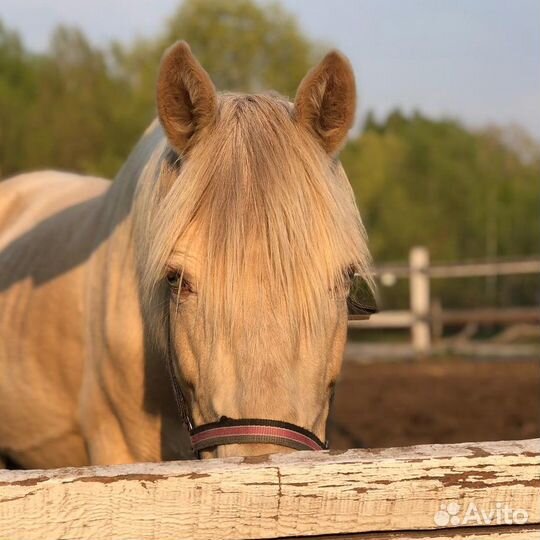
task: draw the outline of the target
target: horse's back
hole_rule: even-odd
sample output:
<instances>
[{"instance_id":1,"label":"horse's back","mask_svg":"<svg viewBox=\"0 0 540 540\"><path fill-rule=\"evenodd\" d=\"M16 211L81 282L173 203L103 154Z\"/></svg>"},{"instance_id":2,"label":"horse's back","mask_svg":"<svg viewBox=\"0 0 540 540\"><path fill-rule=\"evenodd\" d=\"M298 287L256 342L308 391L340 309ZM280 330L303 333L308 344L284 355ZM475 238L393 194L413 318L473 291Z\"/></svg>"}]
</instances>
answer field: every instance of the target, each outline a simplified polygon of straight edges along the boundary
<instances>
[{"instance_id":1,"label":"horse's back","mask_svg":"<svg viewBox=\"0 0 540 540\"><path fill-rule=\"evenodd\" d=\"M22 174L0 182L0 249L7 244L10 240L32 228L38 222L70 206L100 195L110 186L110 182L101 178L84 176L56 171L42 171Z\"/></svg>"}]
</instances>

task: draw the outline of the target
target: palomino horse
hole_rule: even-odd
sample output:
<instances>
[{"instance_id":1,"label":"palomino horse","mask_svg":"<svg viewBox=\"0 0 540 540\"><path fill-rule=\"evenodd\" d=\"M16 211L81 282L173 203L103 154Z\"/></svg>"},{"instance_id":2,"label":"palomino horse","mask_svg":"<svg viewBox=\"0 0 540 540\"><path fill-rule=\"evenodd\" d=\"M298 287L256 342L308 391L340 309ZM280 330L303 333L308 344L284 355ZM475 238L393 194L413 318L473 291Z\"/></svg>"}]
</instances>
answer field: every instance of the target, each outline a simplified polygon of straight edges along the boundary
<instances>
[{"instance_id":1,"label":"palomino horse","mask_svg":"<svg viewBox=\"0 0 540 540\"><path fill-rule=\"evenodd\" d=\"M182 41L165 54L158 79L157 100L159 121L150 126L113 182L56 172L26 174L0 183L0 454L27 468L153 461L193 456L188 433L179 419L165 359L176 378L181 410L198 427L228 416L217 427L235 426L241 437L201 446L204 456L251 455L285 450L278 437L302 439L301 448L323 439L333 385L340 370L347 330L347 298L353 274L368 275L368 254L363 227L348 180L336 156L353 122L356 86L350 64L340 53L332 52L301 82L294 104L276 95L217 94L212 81ZM248 437L238 426L247 418L262 418L261 425L276 429L275 437Z\"/></svg>"}]
</instances>

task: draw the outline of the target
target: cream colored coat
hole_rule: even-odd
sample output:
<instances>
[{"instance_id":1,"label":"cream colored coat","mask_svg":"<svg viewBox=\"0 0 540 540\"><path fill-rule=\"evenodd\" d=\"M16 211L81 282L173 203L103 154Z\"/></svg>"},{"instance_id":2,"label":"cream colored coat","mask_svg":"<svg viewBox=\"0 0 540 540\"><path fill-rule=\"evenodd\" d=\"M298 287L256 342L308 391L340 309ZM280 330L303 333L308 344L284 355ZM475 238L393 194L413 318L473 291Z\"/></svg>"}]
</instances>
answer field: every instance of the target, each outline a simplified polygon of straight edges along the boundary
<instances>
[{"instance_id":1,"label":"cream colored coat","mask_svg":"<svg viewBox=\"0 0 540 540\"><path fill-rule=\"evenodd\" d=\"M146 353L130 244L131 225L130 210L139 168L148 154L142 149L152 147L163 135L155 124L143 139L114 184L106 180L52 171L24 174L0 183L0 454L27 468L148 461L190 456L190 451L173 403L168 376L163 361Z\"/></svg>"}]
</instances>

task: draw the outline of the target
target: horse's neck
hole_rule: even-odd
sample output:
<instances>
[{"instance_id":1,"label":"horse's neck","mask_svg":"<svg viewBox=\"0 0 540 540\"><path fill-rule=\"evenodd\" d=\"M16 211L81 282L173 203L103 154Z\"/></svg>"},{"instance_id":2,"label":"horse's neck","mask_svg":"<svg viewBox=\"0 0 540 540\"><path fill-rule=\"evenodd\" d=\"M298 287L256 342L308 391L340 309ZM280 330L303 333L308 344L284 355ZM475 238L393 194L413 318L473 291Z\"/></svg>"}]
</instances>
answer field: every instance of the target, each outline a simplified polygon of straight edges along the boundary
<instances>
[{"instance_id":1,"label":"horse's neck","mask_svg":"<svg viewBox=\"0 0 540 540\"><path fill-rule=\"evenodd\" d=\"M125 259L127 253L133 249L133 221L139 180L148 162L158 146L163 140L163 134L158 122L154 121L145 132L116 176L106 196L103 201L96 225L96 229L102 236L108 240L96 257L99 266L108 266L117 259Z\"/></svg>"},{"instance_id":2,"label":"horse's neck","mask_svg":"<svg viewBox=\"0 0 540 540\"><path fill-rule=\"evenodd\" d=\"M91 302L91 317L105 310L108 315L112 315L109 319L122 320L132 328L139 323L133 314L139 311L138 298L138 283L134 253L134 213L137 206L135 202L137 195L139 180L146 165L163 139L162 131L155 120L143 135L119 172L104 199L99 214L96 225L97 234L107 239L94 254L88 277L93 298ZM94 319L94 323L100 325L106 323ZM114 332L110 327L105 333ZM124 320L129 317L129 324Z\"/></svg>"},{"instance_id":3,"label":"horse's neck","mask_svg":"<svg viewBox=\"0 0 540 540\"><path fill-rule=\"evenodd\" d=\"M157 121L158 120L154 120L147 129L130 154L128 158L116 176L107 197L105 212L105 225L109 227L113 228L125 218L132 218L133 203L137 194L138 183L144 169L158 146L163 140L163 133Z\"/></svg>"}]
</instances>

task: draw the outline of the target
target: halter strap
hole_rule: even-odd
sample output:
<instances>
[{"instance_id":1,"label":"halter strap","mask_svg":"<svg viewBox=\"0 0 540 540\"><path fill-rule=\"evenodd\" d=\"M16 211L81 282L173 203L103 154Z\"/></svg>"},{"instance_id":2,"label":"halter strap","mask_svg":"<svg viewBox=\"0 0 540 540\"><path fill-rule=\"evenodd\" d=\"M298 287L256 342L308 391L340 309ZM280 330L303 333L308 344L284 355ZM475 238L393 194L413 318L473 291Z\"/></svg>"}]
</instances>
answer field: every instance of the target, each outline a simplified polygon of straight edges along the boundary
<instances>
[{"instance_id":1,"label":"halter strap","mask_svg":"<svg viewBox=\"0 0 540 540\"><path fill-rule=\"evenodd\" d=\"M190 431L191 440L194 451L198 452L202 450L218 446L232 444L258 443L279 445L299 450L320 450L328 448L327 444L320 441L318 437L311 432L301 427L287 422L265 419L233 419L223 416L219 421L202 425Z\"/></svg>"}]
</instances>

